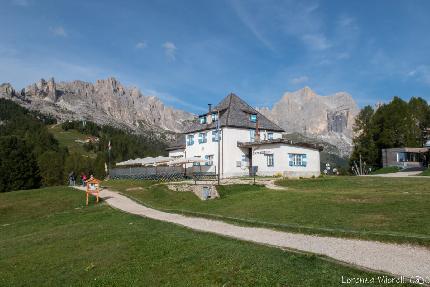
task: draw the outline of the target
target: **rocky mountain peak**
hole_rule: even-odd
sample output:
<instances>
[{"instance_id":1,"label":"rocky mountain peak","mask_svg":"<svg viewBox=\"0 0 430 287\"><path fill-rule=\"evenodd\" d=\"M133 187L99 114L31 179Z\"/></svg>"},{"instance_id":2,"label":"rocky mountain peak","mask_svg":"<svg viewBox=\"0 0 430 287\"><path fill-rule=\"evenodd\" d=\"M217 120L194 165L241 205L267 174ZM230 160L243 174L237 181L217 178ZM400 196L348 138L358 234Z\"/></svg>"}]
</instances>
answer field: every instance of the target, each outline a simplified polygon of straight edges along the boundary
<instances>
[{"instance_id":1,"label":"rocky mountain peak","mask_svg":"<svg viewBox=\"0 0 430 287\"><path fill-rule=\"evenodd\" d=\"M25 88L22 94L18 97L9 84L0 85L0 97L10 98L28 108L52 115L61 121L86 119L101 124L109 124L114 126L127 128L137 132L151 130L179 132L183 129L183 122L193 118L194 114L166 107L162 101L156 97L143 95L137 87L130 88L123 86L114 76L106 79L98 80L94 83L78 81L56 83L53 77L47 81L43 79Z\"/></svg>"},{"instance_id":2,"label":"rocky mountain peak","mask_svg":"<svg viewBox=\"0 0 430 287\"><path fill-rule=\"evenodd\" d=\"M281 99L270 108L263 108L259 111L272 120L289 133L299 133L307 136L322 137L324 140L337 146L343 146L345 155L350 152L353 133L352 128L355 117L359 111L358 107L351 95L345 92L340 92L333 95L325 96L320 96L309 87L305 87L301 89L293 92L286 92Z\"/></svg>"},{"instance_id":3,"label":"rocky mountain peak","mask_svg":"<svg viewBox=\"0 0 430 287\"><path fill-rule=\"evenodd\" d=\"M0 94L12 95L15 94L15 90L14 89L10 83L4 83L0 85Z\"/></svg>"},{"instance_id":4,"label":"rocky mountain peak","mask_svg":"<svg viewBox=\"0 0 430 287\"><path fill-rule=\"evenodd\" d=\"M300 90L299 89L300 93L304 94L305 97L307 97L311 98L317 96L317 95L310 87L306 86L305 87Z\"/></svg>"},{"instance_id":5,"label":"rocky mountain peak","mask_svg":"<svg viewBox=\"0 0 430 287\"><path fill-rule=\"evenodd\" d=\"M25 88L25 94L52 102L56 102L58 98L58 95L55 81L53 77L52 77L47 81L43 78L38 82L33 84Z\"/></svg>"}]
</instances>

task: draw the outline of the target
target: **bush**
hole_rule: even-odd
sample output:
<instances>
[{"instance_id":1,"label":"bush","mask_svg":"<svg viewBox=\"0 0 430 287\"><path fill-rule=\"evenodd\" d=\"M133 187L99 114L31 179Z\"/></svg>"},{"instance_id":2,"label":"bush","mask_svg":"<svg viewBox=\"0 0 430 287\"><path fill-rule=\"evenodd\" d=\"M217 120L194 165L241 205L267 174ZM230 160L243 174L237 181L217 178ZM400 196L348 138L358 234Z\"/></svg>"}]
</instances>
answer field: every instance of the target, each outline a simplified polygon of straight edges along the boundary
<instances>
[{"instance_id":1,"label":"bush","mask_svg":"<svg viewBox=\"0 0 430 287\"><path fill-rule=\"evenodd\" d=\"M41 155L38 159L38 163L40 171L40 174L42 178L42 184L45 186L61 185L65 183L64 176L64 156L62 153L54 151L47 151Z\"/></svg>"}]
</instances>

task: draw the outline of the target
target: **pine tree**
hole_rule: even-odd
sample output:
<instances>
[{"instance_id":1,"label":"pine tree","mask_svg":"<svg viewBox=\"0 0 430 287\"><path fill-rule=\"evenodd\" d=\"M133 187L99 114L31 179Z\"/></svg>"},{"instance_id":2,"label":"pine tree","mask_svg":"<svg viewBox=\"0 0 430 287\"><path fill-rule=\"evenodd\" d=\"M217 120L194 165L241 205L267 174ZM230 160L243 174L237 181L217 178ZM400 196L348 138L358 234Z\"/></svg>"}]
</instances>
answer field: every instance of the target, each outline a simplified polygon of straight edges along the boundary
<instances>
[{"instance_id":1,"label":"pine tree","mask_svg":"<svg viewBox=\"0 0 430 287\"><path fill-rule=\"evenodd\" d=\"M400 147L421 147L423 143L423 130L429 127L430 121L430 108L425 100L418 98L412 98L408 103L395 96L391 102L380 107L375 111L369 106L364 107L360 112L356 119L354 127L355 137L353 141L354 149L350 159L351 163L358 160L360 154L363 160L369 165L381 166L381 149Z\"/></svg>"},{"instance_id":2,"label":"pine tree","mask_svg":"<svg viewBox=\"0 0 430 287\"><path fill-rule=\"evenodd\" d=\"M40 186L41 182L41 176L40 178L37 162L32 151L32 147L22 140L14 136L4 136L0 138L0 192L15 190L37 188Z\"/></svg>"},{"instance_id":3,"label":"pine tree","mask_svg":"<svg viewBox=\"0 0 430 287\"><path fill-rule=\"evenodd\" d=\"M361 154L362 159L366 164L370 166L374 166L378 164L378 154L375 142L373 138L373 133L372 118L374 115L374 111L371 106L367 106L362 109L357 117L354 125L353 130L356 135L353 141L354 149L350 159L352 164L353 161L358 162Z\"/></svg>"}]
</instances>

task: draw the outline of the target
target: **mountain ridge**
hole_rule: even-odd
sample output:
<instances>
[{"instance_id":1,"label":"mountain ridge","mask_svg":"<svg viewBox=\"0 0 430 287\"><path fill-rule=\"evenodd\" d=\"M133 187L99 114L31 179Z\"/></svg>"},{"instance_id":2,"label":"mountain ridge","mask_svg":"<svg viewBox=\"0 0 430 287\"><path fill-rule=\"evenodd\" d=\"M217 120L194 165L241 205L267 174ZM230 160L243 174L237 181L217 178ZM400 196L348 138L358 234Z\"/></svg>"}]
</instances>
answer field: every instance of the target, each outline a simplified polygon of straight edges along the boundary
<instances>
[{"instance_id":1,"label":"mountain ridge","mask_svg":"<svg viewBox=\"0 0 430 287\"><path fill-rule=\"evenodd\" d=\"M112 77L106 79L97 80L93 83L78 80L67 82L57 82L52 78L47 81L43 79L26 87L19 92L15 91L11 85L6 83L0 85L0 97L8 98L27 108L50 115L63 122L70 120L88 120L100 124L123 128L139 133L149 131L159 134L184 132L184 128L189 120L193 119L195 114L165 106L161 100L154 96L142 94L137 87L126 87ZM319 95L309 87L305 87L293 92L285 92L279 100L271 108L265 107L255 108L260 112L285 130L287 134L299 133L307 138L320 142L326 142L338 148L337 154L343 157L348 157L352 149L353 125L355 117L359 111L358 107L351 95L345 92L339 92L331 95L323 96Z\"/></svg>"},{"instance_id":2,"label":"mountain ridge","mask_svg":"<svg viewBox=\"0 0 430 287\"><path fill-rule=\"evenodd\" d=\"M358 107L351 95L345 92L339 92L331 95L323 96L319 95L307 86L301 89L293 92L285 92L278 102L273 105L272 108L264 107L257 109L264 115L279 125L288 133L299 133L312 138L327 142L338 147L342 156L348 156L352 150L353 126L355 118L359 111Z\"/></svg>"},{"instance_id":3,"label":"mountain ridge","mask_svg":"<svg viewBox=\"0 0 430 287\"><path fill-rule=\"evenodd\" d=\"M53 116L61 121L72 120L89 120L101 124L106 124L135 131L155 130L159 132L167 131L176 133L181 131L184 122L193 118L194 114L165 106L163 102L155 96L143 95L137 87L126 87L113 77L102 80L98 80L94 83L77 80L69 82L55 82L54 77L47 81L43 79L30 85L18 92L8 83L0 85L0 97L11 99L32 110L36 110Z\"/></svg>"}]
</instances>

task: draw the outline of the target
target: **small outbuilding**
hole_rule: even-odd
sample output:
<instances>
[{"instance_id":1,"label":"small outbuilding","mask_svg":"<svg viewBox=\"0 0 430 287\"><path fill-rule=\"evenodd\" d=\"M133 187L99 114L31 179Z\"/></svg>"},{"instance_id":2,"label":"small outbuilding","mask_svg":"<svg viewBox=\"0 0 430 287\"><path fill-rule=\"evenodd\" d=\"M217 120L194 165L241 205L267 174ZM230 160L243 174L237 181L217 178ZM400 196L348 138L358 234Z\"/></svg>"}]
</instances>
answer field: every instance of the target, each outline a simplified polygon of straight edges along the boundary
<instances>
[{"instance_id":1,"label":"small outbuilding","mask_svg":"<svg viewBox=\"0 0 430 287\"><path fill-rule=\"evenodd\" d=\"M417 148L403 147L401 148L396 148L382 149L382 163L384 167L394 166L404 168L423 168L428 167L429 161L429 148L427 147Z\"/></svg>"}]
</instances>

